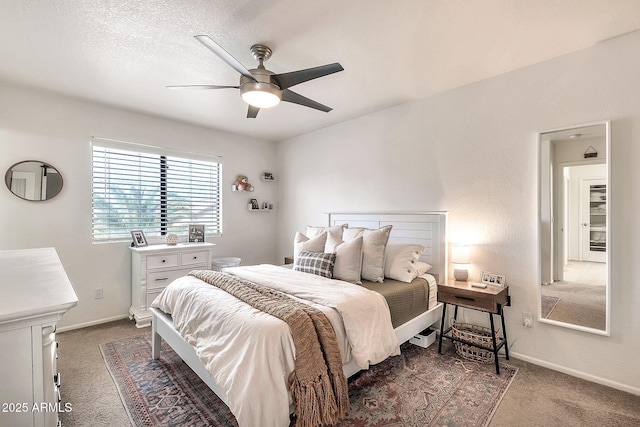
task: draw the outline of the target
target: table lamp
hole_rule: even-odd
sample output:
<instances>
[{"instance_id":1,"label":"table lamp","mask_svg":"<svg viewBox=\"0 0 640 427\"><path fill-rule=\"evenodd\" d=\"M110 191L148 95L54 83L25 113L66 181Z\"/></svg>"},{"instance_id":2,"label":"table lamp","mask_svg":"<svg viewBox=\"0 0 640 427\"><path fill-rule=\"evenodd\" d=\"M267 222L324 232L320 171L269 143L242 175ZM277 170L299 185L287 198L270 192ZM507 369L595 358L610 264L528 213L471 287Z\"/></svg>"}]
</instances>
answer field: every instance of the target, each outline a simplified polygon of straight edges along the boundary
<instances>
[{"instance_id":1,"label":"table lamp","mask_svg":"<svg viewBox=\"0 0 640 427\"><path fill-rule=\"evenodd\" d=\"M454 244L451 249L451 254L452 262L454 265L454 277L456 281L468 281L468 272L470 261L470 250L469 246L458 244Z\"/></svg>"}]
</instances>

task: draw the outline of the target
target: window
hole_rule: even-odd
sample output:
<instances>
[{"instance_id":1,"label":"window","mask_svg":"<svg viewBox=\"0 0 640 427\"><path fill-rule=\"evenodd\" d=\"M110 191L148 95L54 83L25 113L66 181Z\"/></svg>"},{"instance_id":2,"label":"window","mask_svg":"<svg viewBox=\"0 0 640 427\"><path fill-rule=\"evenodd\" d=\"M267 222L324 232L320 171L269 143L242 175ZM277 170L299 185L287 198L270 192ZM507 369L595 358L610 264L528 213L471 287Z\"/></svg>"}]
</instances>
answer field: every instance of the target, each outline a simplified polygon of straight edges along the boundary
<instances>
[{"instance_id":1,"label":"window","mask_svg":"<svg viewBox=\"0 0 640 427\"><path fill-rule=\"evenodd\" d=\"M220 158L167 150L155 147L96 139L92 139L92 225L94 242L131 240L130 230L143 230L147 237L160 237L170 232L186 236L189 224L205 224L206 236L221 235L221 173L222 166Z\"/></svg>"}]
</instances>

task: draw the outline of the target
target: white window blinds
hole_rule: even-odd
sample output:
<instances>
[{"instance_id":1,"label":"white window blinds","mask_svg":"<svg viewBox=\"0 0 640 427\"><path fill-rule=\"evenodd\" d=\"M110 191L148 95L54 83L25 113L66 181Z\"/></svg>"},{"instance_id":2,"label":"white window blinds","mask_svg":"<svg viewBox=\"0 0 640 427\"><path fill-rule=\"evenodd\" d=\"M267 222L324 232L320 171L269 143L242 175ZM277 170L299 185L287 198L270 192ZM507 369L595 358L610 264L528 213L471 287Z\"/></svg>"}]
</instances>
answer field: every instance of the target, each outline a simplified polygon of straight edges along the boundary
<instances>
[{"instance_id":1,"label":"white window blinds","mask_svg":"<svg viewBox=\"0 0 640 427\"><path fill-rule=\"evenodd\" d=\"M204 224L206 236L222 234L221 215L221 159L134 144L118 143L106 140L92 139L92 225L94 242L131 240L130 230L143 230L147 237L158 237L170 233L187 236L189 224Z\"/></svg>"}]
</instances>

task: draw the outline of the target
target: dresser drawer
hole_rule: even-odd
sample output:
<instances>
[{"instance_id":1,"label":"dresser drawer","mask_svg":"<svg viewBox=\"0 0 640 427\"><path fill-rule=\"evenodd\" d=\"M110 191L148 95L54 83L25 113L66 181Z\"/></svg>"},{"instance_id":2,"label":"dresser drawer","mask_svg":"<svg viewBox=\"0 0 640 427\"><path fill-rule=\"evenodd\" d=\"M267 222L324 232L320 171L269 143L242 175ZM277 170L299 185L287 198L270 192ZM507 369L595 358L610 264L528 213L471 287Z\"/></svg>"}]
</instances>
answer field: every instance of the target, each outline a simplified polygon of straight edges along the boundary
<instances>
[{"instance_id":1,"label":"dresser drawer","mask_svg":"<svg viewBox=\"0 0 640 427\"><path fill-rule=\"evenodd\" d=\"M175 267L179 266L179 254L166 254L164 255L155 255L147 257L147 269L155 269L162 268Z\"/></svg>"},{"instance_id":2,"label":"dresser drawer","mask_svg":"<svg viewBox=\"0 0 640 427\"><path fill-rule=\"evenodd\" d=\"M497 303L495 295L488 294L443 286L439 286L438 291L438 301L463 307L492 312L497 312L498 310Z\"/></svg>"},{"instance_id":3,"label":"dresser drawer","mask_svg":"<svg viewBox=\"0 0 640 427\"><path fill-rule=\"evenodd\" d=\"M146 309L149 309L151 306L151 304L155 299L162 291L162 289L158 289L156 290L150 291L147 293L146 304Z\"/></svg>"},{"instance_id":4,"label":"dresser drawer","mask_svg":"<svg viewBox=\"0 0 640 427\"><path fill-rule=\"evenodd\" d=\"M164 271L152 272L147 273L147 288L149 291L153 289L159 289L161 290L174 280L180 277L187 275L192 269L190 267L185 269L180 269L168 271Z\"/></svg>"},{"instance_id":5,"label":"dresser drawer","mask_svg":"<svg viewBox=\"0 0 640 427\"><path fill-rule=\"evenodd\" d=\"M181 265L185 266L187 265L202 264L206 265L208 260L208 251L199 251L197 252L189 252L181 254Z\"/></svg>"}]
</instances>

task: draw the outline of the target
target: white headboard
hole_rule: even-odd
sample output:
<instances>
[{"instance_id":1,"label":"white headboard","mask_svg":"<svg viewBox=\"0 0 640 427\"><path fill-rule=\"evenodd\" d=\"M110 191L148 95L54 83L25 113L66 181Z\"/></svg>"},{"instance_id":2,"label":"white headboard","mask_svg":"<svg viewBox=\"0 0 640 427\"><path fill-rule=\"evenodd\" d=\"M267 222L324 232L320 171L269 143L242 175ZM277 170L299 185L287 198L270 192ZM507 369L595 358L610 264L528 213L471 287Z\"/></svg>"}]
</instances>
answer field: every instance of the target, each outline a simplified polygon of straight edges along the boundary
<instances>
[{"instance_id":1,"label":"white headboard","mask_svg":"<svg viewBox=\"0 0 640 427\"><path fill-rule=\"evenodd\" d=\"M439 284L447 280L447 242L446 233L448 212L442 211L434 212L411 212L389 213L356 212L348 213L341 212L335 213L328 213L330 226L344 224L348 224L349 227L361 227L376 229L388 225L393 225L389 240L410 243L417 243L425 246L426 250L419 260L432 264L433 269L428 272L437 277Z\"/></svg>"}]
</instances>

